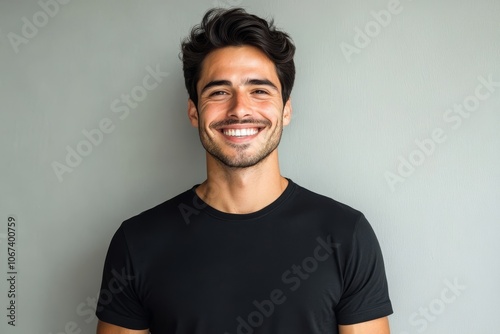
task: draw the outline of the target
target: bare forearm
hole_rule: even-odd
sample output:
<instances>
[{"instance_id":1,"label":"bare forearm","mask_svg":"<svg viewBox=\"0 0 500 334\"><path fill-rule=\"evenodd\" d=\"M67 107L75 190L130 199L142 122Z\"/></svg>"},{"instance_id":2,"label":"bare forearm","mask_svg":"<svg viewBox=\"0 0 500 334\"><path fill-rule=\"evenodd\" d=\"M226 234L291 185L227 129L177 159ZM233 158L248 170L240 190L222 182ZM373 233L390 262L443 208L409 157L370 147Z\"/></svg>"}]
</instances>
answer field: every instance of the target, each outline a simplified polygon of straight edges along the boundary
<instances>
[{"instance_id":1,"label":"bare forearm","mask_svg":"<svg viewBox=\"0 0 500 334\"><path fill-rule=\"evenodd\" d=\"M133 330L107 323L99 320L98 322L96 334L149 334L149 330L145 329L146 330Z\"/></svg>"},{"instance_id":2,"label":"bare forearm","mask_svg":"<svg viewBox=\"0 0 500 334\"><path fill-rule=\"evenodd\" d=\"M381 318L365 322L351 325L345 325L339 326L339 333L342 334L390 334L389 322L387 317Z\"/></svg>"}]
</instances>

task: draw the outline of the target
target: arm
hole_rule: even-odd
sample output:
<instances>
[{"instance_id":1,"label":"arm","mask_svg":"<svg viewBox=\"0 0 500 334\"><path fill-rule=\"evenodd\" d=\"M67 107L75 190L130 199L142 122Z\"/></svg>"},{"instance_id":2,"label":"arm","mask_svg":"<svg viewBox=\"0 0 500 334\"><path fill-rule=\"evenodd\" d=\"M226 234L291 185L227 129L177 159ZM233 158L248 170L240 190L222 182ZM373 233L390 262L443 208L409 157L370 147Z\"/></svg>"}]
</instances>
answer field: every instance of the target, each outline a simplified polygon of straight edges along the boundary
<instances>
[{"instance_id":1,"label":"arm","mask_svg":"<svg viewBox=\"0 0 500 334\"><path fill-rule=\"evenodd\" d=\"M97 334L146 334L150 332L147 330L150 326L147 314L141 301L137 296L141 293L137 290L136 281L136 275L133 269L133 262L122 225L115 233L109 246L104 265L101 286L96 311L96 315L99 321L97 328Z\"/></svg>"},{"instance_id":2,"label":"arm","mask_svg":"<svg viewBox=\"0 0 500 334\"><path fill-rule=\"evenodd\" d=\"M339 334L390 334L389 324L387 316L369 321L351 325L339 325Z\"/></svg>"},{"instance_id":3,"label":"arm","mask_svg":"<svg viewBox=\"0 0 500 334\"><path fill-rule=\"evenodd\" d=\"M361 216L355 228L351 245L346 246L349 255L344 272L346 287L341 298L335 309L340 334L389 334L390 330L387 316L393 313L392 306L389 298L387 282L382 254L378 241L372 228L364 216Z\"/></svg>"},{"instance_id":4,"label":"arm","mask_svg":"<svg viewBox=\"0 0 500 334\"><path fill-rule=\"evenodd\" d=\"M148 329L142 330L133 330L118 326L99 320L98 322L96 334L149 334L149 330Z\"/></svg>"}]
</instances>

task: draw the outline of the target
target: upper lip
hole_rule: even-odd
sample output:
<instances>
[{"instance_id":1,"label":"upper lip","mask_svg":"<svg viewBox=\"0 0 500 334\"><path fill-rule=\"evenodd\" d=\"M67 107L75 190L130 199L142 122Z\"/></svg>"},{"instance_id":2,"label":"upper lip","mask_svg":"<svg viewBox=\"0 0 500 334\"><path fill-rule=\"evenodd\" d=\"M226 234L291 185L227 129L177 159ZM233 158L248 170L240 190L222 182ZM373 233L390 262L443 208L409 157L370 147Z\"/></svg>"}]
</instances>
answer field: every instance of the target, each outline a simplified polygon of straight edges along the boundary
<instances>
[{"instance_id":1,"label":"upper lip","mask_svg":"<svg viewBox=\"0 0 500 334\"><path fill-rule=\"evenodd\" d=\"M254 128L261 129L265 127L263 125L245 124L234 124L236 125L231 125L219 127L218 130L238 129L250 129Z\"/></svg>"}]
</instances>

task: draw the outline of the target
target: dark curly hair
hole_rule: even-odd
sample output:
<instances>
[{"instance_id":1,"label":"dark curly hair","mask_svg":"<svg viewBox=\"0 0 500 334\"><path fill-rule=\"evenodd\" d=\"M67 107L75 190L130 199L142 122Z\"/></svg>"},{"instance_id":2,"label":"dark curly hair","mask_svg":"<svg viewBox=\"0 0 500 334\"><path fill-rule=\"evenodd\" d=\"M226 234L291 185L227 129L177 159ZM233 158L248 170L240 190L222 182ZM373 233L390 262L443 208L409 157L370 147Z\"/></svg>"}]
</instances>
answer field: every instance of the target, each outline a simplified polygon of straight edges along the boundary
<instances>
[{"instance_id":1,"label":"dark curly hair","mask_svg":"<svg viewBox=\"0 0 500 334\"><path fill-rule=\"evenodd\" d=\"M183 63L183 69L186 87L190 98L197 107L198 97L196 87L199 80L203 61L210 52L223 47L250 45L258 48L275 64L276 70L282 89L282 98L284 104L289 100L295 77L295 67L293 58L295 51L295 47L289 35L275 27L272 18L269 22L255 15L250 14L241 8L233 8L229 9L213 8L206 12L200 24L193 27L189 36L182 41L180 57Z\"/></svg>"}]
</instances>

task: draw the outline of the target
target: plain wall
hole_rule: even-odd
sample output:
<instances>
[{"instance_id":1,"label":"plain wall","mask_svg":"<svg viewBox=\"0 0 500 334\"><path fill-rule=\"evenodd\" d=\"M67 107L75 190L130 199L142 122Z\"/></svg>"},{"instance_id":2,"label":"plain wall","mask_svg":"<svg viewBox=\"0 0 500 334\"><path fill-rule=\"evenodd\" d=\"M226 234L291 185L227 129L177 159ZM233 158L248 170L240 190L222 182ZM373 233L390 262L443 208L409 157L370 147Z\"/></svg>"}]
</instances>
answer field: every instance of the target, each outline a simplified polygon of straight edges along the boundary
<instances>
[{"instance_id":1,"label":"plain wall","mask_svg":"<svg viewBox=\"0 0 500 334\"><path fill-rule=\"evenodd\" d=\"M182 192L205 178L205 157L196 130L190 126L186 114L187 98L178 54L181 40L209 7L239 5L256 14L274 18L277 25L291 34L297 47L292 123L285 129L279 150L282 173L301 185L363 211L377 233L384 255L394 313L390 318L393 334L436 333L497 333L500 326L499 214L500 182L500 2L495 0L461 1L284 1L219 0L73 1L55 6L53 1L0 1L0 268L7 279L8 216L17 218L16 263L16 327L7 325L9 281L0 279L1 333L93 333L97 322L92 310L100 284L103 261L111 237L122 221ZM109 132L89 146L85 133L101 126ZM155 87L145 91L143 81L152 70L162 72ZM128 108L121 98L132 93L141 101ZM86 153L80 161L67 157L71 149Z\"/></svg>"}]
</instances>

